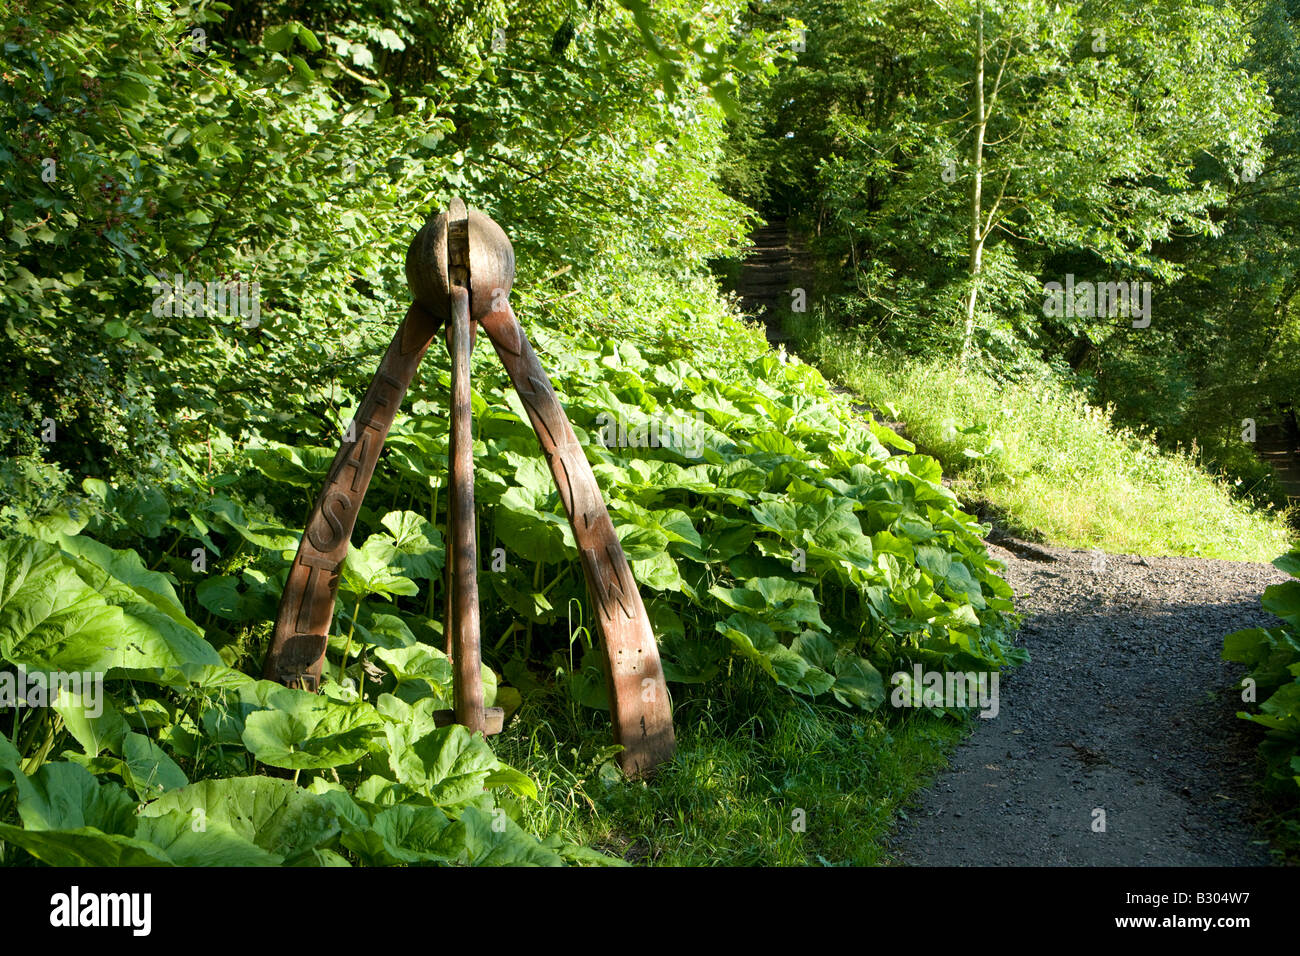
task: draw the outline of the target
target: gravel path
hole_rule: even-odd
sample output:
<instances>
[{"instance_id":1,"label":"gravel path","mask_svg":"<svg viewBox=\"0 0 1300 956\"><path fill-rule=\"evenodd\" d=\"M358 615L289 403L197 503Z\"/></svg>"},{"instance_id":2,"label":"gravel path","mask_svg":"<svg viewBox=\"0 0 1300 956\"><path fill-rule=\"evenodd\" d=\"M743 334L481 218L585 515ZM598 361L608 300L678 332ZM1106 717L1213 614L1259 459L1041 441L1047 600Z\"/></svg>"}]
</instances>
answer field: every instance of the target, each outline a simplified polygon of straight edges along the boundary
<instances>
[{"instance_id":1,"label":"gravel path","mask_svg":"<svg viewBox=\"0 0 1300 956\"><path fill-rule=\"evenodd\" d=\"M1241 666L1219 660L1223 636L1233 630L1274 623L1258 603L1263 587L1287 578L1269 565L1203 559L1112 555L1030 544L994 535L989 543L991 555L1007 564L1007 576L1025 620L1018 640L1033 660L1001 678L998 716L982 720L894 837L895 861L908 865L1255 865L1270 863L1267 844L1254 826L1257 732L1238 717ZM1104 810L1105 832L1094 830L1097 809Z\"/></svg>"}]
</instances>

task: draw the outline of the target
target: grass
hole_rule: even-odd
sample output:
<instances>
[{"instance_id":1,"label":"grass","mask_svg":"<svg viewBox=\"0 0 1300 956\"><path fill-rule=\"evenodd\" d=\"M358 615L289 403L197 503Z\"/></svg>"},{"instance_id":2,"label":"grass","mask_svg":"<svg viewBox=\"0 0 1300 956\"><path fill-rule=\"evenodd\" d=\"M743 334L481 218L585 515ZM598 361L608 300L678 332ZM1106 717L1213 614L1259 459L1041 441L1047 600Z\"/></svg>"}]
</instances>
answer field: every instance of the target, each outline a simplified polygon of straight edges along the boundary
<instances>
[{"instance_id":1,"label":"grass","mask_svg":"<svg viewBox=\"0 0 1300 956\"><path fill-rule=\"evenodd\" d=\"M737 664L732 677L674 702L679 752L649 783L624 781L614 768L608 720L604 713L572 707L561 690L529 696L519 717L496 740L497 755L539 781L540 801L521 808L524 825L534 832L561 834L630 862L646 865L693 866L875 865L890 862L884 842L910 800L946 762L945 756L969 730L966 722L924 711L863 714L794 697Z\"/></svg>"},{"instance_id":2,"label":"grass","mask_svg":"<svg viewBox=\"0 0 1300 956\"><path fill-rule=\"evenodd\" d=\"M802 351L829 378L841 382L869 404L906 423L907 437L939 460L961 499L986 503L1012 532L1069 547L1149 555L1183 555L1265 562L1286 551L1296 533L1282 513L1260 510L1233 494L1232 486L1207 474L1193 454L1162 452L1149 438L1114 426L1106 412L1088 405L1081 397L1054 383L1002 384L979 372L956 367L955 361L911 361L874 354L850 333L811 318L795 331Z\"/></svg>"}]
</instances>

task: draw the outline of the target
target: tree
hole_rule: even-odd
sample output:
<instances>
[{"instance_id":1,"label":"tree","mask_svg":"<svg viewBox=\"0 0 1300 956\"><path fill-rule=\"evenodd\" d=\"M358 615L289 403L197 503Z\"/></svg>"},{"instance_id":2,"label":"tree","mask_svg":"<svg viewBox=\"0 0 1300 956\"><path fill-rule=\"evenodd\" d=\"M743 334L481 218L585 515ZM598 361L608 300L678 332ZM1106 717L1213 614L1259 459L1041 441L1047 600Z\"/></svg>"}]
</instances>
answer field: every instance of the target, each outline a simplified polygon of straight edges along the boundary
<instances>
[{"instance_id":1,"label":"tree","mask_svg":"<svg viewBox=\"0 0 1300 956\"><path fill-rule=\"evenodd\" d=\"M1098 339L1114 333L1114 323L1090 317L1053 323L1026 312L1041 295L1044 268L1071 257L1085 271L1167 281L1178 275L1177 265L1161 256L1161 244L1180 234L1211 234L1217 229L1212 212L1225 198L1230 179L1194 180L1195 164L1208 152L1224 172L1258 160L1270 117L1263 83L1239 67L1250 42L1243 11L1195 2L1160 2L1134 13L1107 3L1050 4L1039 0L935 0L921 5L895 0L856 16L837 4L788 4L781 9L808 22L810 51L817 62L850 64L840 82L862 94L835 98L819 113L828 145L817 161L817 194L847 253L852 292L847 306L862 321L884 316L903 324L901 334L882 328L882 338L905 341L914 334L919 348L945 341L957 353L968 354L977 338L985 351L1000 339L1030 345L1047 331L1083 332ZM812 139L794 138L787 148L806 159ZM789 95L778 81L772 95ZM956 330L946 335L926 325Z\"/></svg>"},{"instance_id":2,"label":"tree","mask_svg":"<svg viewBox=\"0 0 1300 956\"><path fill-rule=\"evenodd\" d=\"M0 213L0 302L6 315L0 356L0 482L19 490L19 505L48 508L87 478L163 484L186 470L204 471L212 451L264 436L313 434L339 426L338 416L409 298L402 270L404 248L427 213L458 194L509 224L521 267L520 285L569 266L570 276L605 285L627 269L678 274L740 245L746 212L713 184L724 107L708 91L735 52L743 64L771 61L761 35L737 35L735 2L700 11L683 1L659 5L648 21L618 6L541 2L346 2L332 5L196 3L183 18L132 5L19 0L4 12L0 185L9 200ZM154 307L178 275L183 284L259 283L259 316ZM693 39L677 55L671 95L645 51L644 26ZM46 420L68 441L42 441Z\"/></svg>"}]
</instances>

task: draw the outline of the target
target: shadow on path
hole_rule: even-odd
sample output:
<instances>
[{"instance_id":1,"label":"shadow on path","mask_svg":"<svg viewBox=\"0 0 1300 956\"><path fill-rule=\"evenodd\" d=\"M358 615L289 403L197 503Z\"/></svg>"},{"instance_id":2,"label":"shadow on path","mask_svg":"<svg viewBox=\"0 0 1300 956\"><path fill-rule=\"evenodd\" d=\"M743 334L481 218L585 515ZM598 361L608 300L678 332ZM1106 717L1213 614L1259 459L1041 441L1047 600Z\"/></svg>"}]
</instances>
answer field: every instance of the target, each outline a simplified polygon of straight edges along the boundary
<instances>
[{"instance_id":1,"label":"shadow on path","mask_svg":"<svg viewBox=\"0 0 1300 956\"><path fill-rule=\"evenodd\" d=\"M1036 545L1012 550L990 543L991 555L1004 562L1025 622L1018 640L1032 654L1031 662L1001 679L998 716L977 720L974 732L895 836L891 851L899 863L914 865L1258 865L1270 862L1267 844L1254 826L1257 731L1234 715L1242 708L1238 685L1244 669L1220 660L1222 638L1232 630L1274 623L1257 599L1265 586L1287 578L1271 566L1193 558L1141 558Z\"/></svg>"}]
</instances>

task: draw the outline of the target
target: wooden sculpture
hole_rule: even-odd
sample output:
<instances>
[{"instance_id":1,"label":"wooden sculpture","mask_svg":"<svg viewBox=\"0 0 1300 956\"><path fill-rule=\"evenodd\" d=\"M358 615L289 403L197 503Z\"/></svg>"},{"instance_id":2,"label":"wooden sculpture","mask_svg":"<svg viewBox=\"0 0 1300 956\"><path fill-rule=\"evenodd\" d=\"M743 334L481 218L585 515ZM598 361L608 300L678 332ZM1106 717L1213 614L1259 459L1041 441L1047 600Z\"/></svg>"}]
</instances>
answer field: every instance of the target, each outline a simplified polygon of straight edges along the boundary
<instances>
[{"instance_id":1,"label":"wooden sculpture","mask_svg":"<svg viewBox=\"0 0 1300 956\"><path fill-rule=\"evenodd\" d=\"M619 760L628 776L645 775L673 754L675 743L670 702L651 625L591 468L549 380L508 301L514 274L514 253L507 236L494 221L456 199L446 212L430 219L411 242L406 259L407 280L414 299L385 354L332 465L309 519L285 586L263 676L314 691L319 688L340 571L362 501L393 419L418 365L440 327L445 324L452 364L448 548L451 582L447 627L454 685L454 711L441 715L476 732L500 732L502 711L484 707L481 684L469 360L480 324L502 361L536 431L576 541L603 648L615 742L625 747Z\"/></svg>"}]
</instances>

